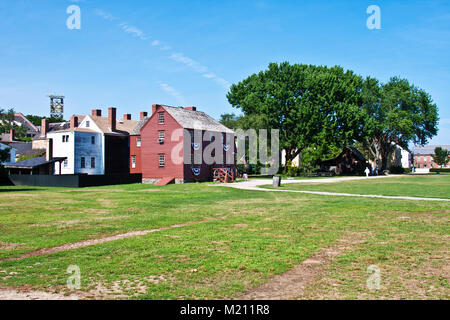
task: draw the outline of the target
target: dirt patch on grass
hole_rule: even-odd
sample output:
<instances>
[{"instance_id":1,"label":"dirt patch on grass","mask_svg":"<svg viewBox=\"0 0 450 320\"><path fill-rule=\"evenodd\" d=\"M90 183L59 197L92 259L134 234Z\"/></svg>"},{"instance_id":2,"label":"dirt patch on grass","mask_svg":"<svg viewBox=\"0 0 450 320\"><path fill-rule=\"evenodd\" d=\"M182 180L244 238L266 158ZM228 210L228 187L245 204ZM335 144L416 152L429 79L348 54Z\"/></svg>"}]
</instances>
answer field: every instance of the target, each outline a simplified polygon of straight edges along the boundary
<instances>
[{"instance_id":1,"label":"dirt patch on grass","mask_svg":"<svg viewBox=\"0 0 450 320\"><path fill-rule=\"evenodd\" d=\"M102 238L92 239L64 245L47 249L43 249L24 254L17 257L0 260L0 263L6 261L13 261L20 260L26 258L46 255L54 253L68 251L90 246L109 242L139 236L143 236L152 233L160 231L173 229L208 222L217 220L226 219L226 217L219 217L217 218L208 218L203 220L183 223L155 229L127 232L129 233L115 235Z\"/></svg>"},{"instance_id":2,"label":"dirt patch on grass","mask_svg":"<svg viewBox=\"0 0 450 320\"><path fill-rule=\"evenodd\" d=\"M76 295L67 295L55 293L51 293L40 291L30 291L30 289L22 288L3 288L5 289L0 288L0 300L59 300L78 300L81 298Z\"/></svg>"},{"instance_id":3,"label":"dirt patch on grass","mask_svg":"<svg viewBox=\"0 0 450 320\"><path fill-rule=\"evenodd\" d=\"M9 243L1 242L0 240L0 250L12 250L19 246L22 246L26 244L24 243Z\"/></svg>"},{"instance_id":4,"label":"dirt patch on grass","mask_svg":"<svg viewBox=\"0 0 450 320\"><path fill-rule=\"evenodd\" d=\"M325 272L333 260L347 250L354 247L363 240L368 235L364 233L352 233L347 235L335 244L327 248L322 249L292 269L283 274L274 277L266 283L250 290L244 295L238 298L240 300L292 300L302 296L306 288Z\"/></svg>"},{"instance_id":5,"label":"dirt patch on grass","mask_svg":"<svg viewBox=\"0 0 450 320\"><path fill-rule=\"evenodd\" d=\"M61 221L44 224L35 224L30 226L35 227L61 227L63 228L78 224L86 224L91 222L95 222L111 220L119 220L124 219L129 217L127 216L114 216L112 217L102 217L94 218L83 220L73 220Z\"/></svg>"}]
</instances>

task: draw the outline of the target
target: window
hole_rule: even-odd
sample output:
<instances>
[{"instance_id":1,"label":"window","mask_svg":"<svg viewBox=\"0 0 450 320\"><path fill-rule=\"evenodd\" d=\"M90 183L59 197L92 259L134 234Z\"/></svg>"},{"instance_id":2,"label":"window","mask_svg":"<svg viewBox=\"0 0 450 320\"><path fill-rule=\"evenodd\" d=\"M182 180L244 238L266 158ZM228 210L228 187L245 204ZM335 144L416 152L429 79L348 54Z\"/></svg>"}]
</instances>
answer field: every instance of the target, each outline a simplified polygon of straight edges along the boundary
<instances>
[{"instance_id":1,"label":"window","mask_svg":"<svg viewBox=\"0 0 450 320\"><path fill-rule=\"evenodd\" d=\"M132 168L136 168L136 156L134 155L132 155L131 160Z\"/></svg>"},{"instance_id":2,"label":"window","mask_svg":"<svg viewBox=\"0 0 450 320\"><path fill-rule=\"evenodd\" d=\"M86 127L89 128L90 126L90 122L88 119L86 122Z\"/></svg>"},{"instance_id":3,"label":"window","mask_svg":"<svg viewBox=\"0 0 450 320\"><path fill-rule=\"evenodd\" d=\"M91 144L93 144L94 146L95 142L95 136L91 136Z\"/></svg>"},{"instance_id":4,"label":"window","mask_svg":"<svg viewBox=\"0 0 450 320\"><path fill-rule=\"evenodd\" d=\"M159 166L160 168L164 168L165 166L165 156L164 154L160 154L159 157Z\"/></svg>"},{"instance_id":5,"label":"window","mask_svg":"<svg viewBox=\"0 0 450 320\"><path fill-rule=\"evenodd\" d=\"M164 112L159 112L158 115L158 123L160 124L164 124L165 121L164 116Z\"/></svg>"},{"instance_id":6,"label":"window","mask_svg":"<svg viewBox=\"0 0 450 320\"><path fill-rule=\"evenodd\" d=\"M68 166L68 159L65 159L64 162L64 168L67 168Z\"/></svg>"},{"instance_id":7,"label":"window","mask_svg":"<svg viewBox=\"0 0 450 320\"><path fill-rule=\"evenodd\" d=\"M81 168L86 168L85 157L81 157Z\"/></svg>"},{"instance_id":8,"label":"window","mask_svg":"<svg viewBox=\"0 0 450 320\"><path fill-rule=\"evenodd\" d=\"M137 147L141 147L141 139L139 136L136 140L136 143Z\"/></svg>"},{"instance_id":9,"label":"window","mask_svg":"<svg viewBox=\"0 0 450 320\"><path fill-rule=\"evenodd\" d=\"M165 131L159 131L158 134L158 141L160 144L164 143L165 135Z\"/></svg>"},{"instance_id":10,"label":"window","mask_svg":"<svg viewBox=\"0 0 450 320\"><path fill-rule=\"evenodd\" d=\"M96 157L91 157L91 168L95 168L96 167L95 158Z\"/></svg>"},{"instance_id":11,"label":"window","mask_svg":"<svg viewBox=\"0 0 450 320\"><path fill-rule=\"evenodd\" d=\"M69 135L63 135L62 138L62 142L65 143L69 142Z\"/></svg>"}]
</instances>

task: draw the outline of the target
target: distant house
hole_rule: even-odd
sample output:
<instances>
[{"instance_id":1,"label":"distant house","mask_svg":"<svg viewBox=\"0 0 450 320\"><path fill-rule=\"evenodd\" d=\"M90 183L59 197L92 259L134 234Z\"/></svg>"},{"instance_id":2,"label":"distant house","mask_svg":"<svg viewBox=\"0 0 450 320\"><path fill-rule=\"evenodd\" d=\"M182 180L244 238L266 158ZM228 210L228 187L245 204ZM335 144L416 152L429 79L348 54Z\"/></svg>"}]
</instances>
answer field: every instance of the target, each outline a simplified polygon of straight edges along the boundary
<instances>
[{"instance_id":1,"label":"distant house","mask_svg":"<svg viewBox=\"0 0 450 320\"><path fill-rule=\"evenodd\" d=\"M123 119L117 119L116 114L116 108L108 108L108 117L102 117L102 112L98 109L92 110L92 114L84 117L80 122L78 116L72 116L68 129L56 131L51 131L46 134L47 138L53 139L53 152L55 157L68 157L62 164L61 170L62 174L89 174L93 175L114 174L128 174L130 170L129 161L130 148L129 147L129 136L138 123L138 121L131 120L131 115L126 114ZM59 167L54 169L58 171Z\"/></svg>"},{"instance_id":2,"label":"distant house","mask_svg":"<svg viewBox=\"0 0 450 320\"><path fill-rule=\"evenodd\" d=\"M11 146L6 144L0 143L0 150L10 149L9 150L9 160L6 161L1 164L7 164L14 163L16 159L16 155L17 149Z\"/></svg>"},{"instance_id":3,"label":"distant house","mask_svg":"<svg viewBox=\"0 0 450 320\"><path fill-rule=\"evenodd\" d=\"M13 163L7 164L4 166L8 171L8 175L53 175L57 164L60 169L61 167L61 163L66 160L66 157L53 157L53 142L50 138L46 142L46 149L45 156L40 157L36 157L29 159ZM61 174L60 170L57 174Z\"/></svg>"},{"instance_id":4,"label":"distant house","mask_svg":"<svg viewBox=\"0 0 450 320\"><path fill-rule=\"evenodd\" d=\"M411 168L412 163L411 154L409 151L397 145L396 145L393 154L392 152L392 157L390 165L391 166L406 168Z\"/></svg>"},{"instance_id":5,"label":"distant house","mask_svg":"<svg viewBox=\"0 0 450 320\"><path fill-rule=\"evenodd\" d=\"M413 150L414 162L414 168L424 169L439 168L439 166L434 162L433 157L435 148L440 147L450 151L450 145L429 145L425 146L414 146ZM443 167L450 168L450 162Z\"/></svg>"},{"instance_id":6,"label":"distant house","mask_svg":"<svg viewBox=\"0 0 450 320\"><path fill-rule=\"evenodd\" d=\"M15 130L11 129L9 135L8 133L8 138L3 141L2 140L2 144L7 146L11 148L13 148L14 157L14 161L12 162L15 162L20 155L28 156L29 155L33 154L32 149L32 143L30 142L25 142L16 140L15 135Z\"/></svg>"},{"instance_id":7,"label":"distant house","mask_svg":"<svg viewBox=\"0 0 450 320\"><path fill-rule=\"evenodd\" d=\"M326 161L320 162L321 171L326 172L332 172L336 174L361 174L365 169L368 165L368 161L363 155L363 154L353 147L345 147L340 155L334 159Z\"/></svg>"},{"instance_id":8,"label":"distant house","mask_svg":"<svg viewBox=\"0 0 450 320\"><path fill-rule=\"evenodd\" d=\"M213 179L214 171L229 172L234 174L235 170L234 139L234 132L204 113L197 111L195 107L173 107L161 105L153 105L152 114L141 129L141 160L143 183L167 184L171 182L179 183L195 181L205 181ZM202 153L213 140L196 143L195 134L201 133L202 137L206 132L216 134L221 140L221 151L223 155L224 163L207 164L202 156L199 161L195 159L195 152ZM181 136L176 134L181 131Z\"/></svg>"},{"instance_id":9,"label":"distant house","mask_svg":"<svg viewBox=\"0 0 450 320\"><path fill-rule=\"evenodd\" d=\"M18 126L27 128L26 129L26 136L30 138L32 138L36 137L39 133L39 128L37 127L30 121L21 113L14 113L14 116L13 123ZM12 142L13 140L10 133L5 133L7 134L1 134L0 137L0 141L5 142Z\"/></svg>"}]
</instances>

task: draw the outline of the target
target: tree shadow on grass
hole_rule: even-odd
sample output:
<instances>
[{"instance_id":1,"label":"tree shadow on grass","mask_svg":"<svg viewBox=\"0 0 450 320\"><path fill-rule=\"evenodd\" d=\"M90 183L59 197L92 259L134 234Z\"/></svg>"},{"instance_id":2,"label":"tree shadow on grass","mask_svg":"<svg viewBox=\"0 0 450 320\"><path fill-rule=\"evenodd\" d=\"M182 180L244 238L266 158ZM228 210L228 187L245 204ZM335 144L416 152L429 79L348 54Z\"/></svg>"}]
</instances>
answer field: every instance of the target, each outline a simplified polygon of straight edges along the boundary
<instances>
[{"instance_id":1,"label":"tree shadow on grass","mask_svg":"<svg viewBox=\"0 0 450 320\"><path fill-rule=\"evenodd\" d=\"M35 191L42 191L46 189L25 189L27 188L19 189L1 189L0 187L0 193L3 192L18 192Z\"/></svg>"}]
</instances>

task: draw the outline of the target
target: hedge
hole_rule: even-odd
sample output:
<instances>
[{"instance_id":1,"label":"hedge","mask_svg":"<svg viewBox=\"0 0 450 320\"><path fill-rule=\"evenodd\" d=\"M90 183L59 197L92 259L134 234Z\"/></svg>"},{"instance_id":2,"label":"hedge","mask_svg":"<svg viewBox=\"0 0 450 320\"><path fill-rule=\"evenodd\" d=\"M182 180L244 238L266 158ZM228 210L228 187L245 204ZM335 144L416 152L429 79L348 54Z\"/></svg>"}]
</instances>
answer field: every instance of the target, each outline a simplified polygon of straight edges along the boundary
<instances>
[{"instance_id":1,"label":"hedge","mask_svg":"<svg viewBox=\"0 0 450 320\"><path fill-rule=\"evenodd\" d=\"M433 168L429 170L431 171L429 172L439 172L437 171L442 172L450 172L450 168L443 168L435 169L437 168Z\"/></svg>"}]
</instances>

